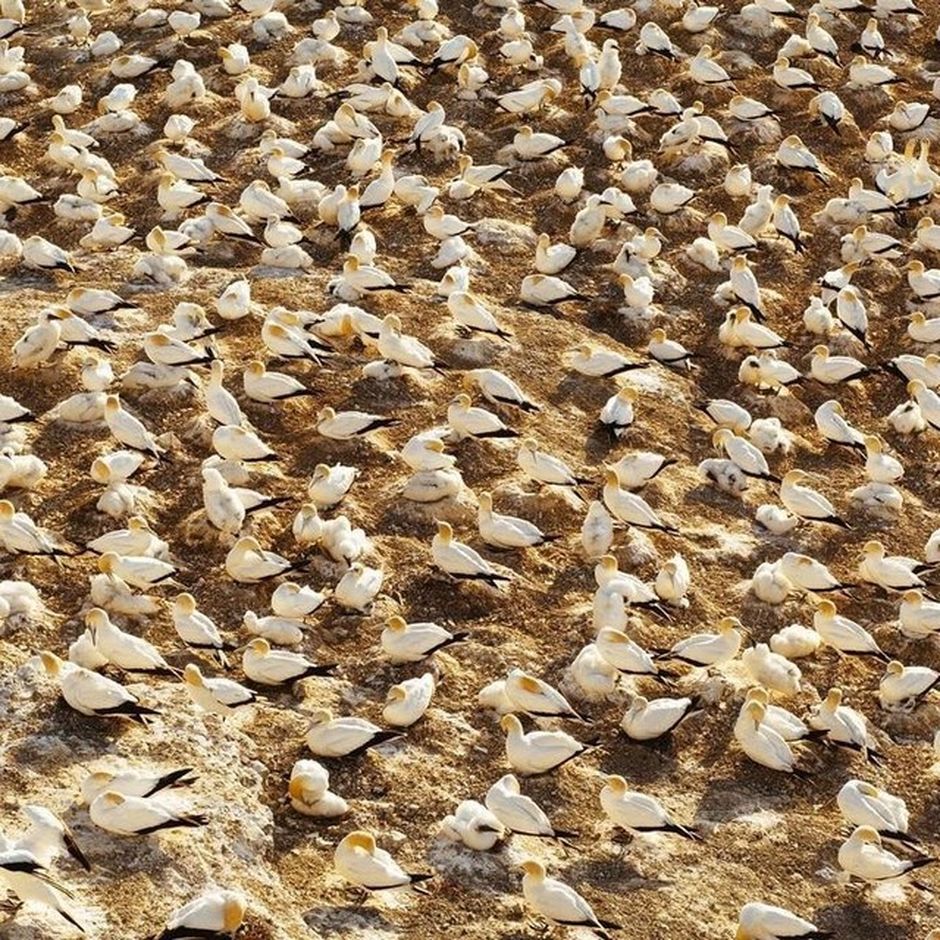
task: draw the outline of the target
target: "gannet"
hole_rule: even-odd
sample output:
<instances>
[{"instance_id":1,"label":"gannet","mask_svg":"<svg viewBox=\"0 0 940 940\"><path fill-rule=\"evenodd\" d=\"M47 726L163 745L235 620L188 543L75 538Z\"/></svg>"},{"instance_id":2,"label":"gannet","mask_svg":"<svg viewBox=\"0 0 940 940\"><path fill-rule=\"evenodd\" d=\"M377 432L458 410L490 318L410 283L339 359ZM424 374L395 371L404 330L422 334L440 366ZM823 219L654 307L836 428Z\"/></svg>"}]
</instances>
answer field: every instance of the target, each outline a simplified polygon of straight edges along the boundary
<instances>
[{"instance_id":1,"label":"gannet","mask_svg":"<svg viewBox=\"0 0 940 940\"><path fill-rule=\"evenodd\" d=\"M521 867L524 873L522 884L523 895L527 904L540 916L545 918L550 924L566 927L587 927L607 940L611 937L607 929L619 929L619 925L598 919L589 903L572 888L560 881L547 877L545 867L542 863L534 860L526 860Z\"/></svg>"},{"instance_id":2,"label":"gannet","mask_svg":"<svg viewBox=\"0 0 940 940\"><path fill-rule=\"evenodd\" d=\"M113 680L61 659L50 652L42 652L40 656L44 670L49 676L58 679L62 696L68 705L83 715L105 717L125 717L145 725L147 716L159 715L157 711L141 704L136 696Z\"/></svg>"},{"instance_id":3,"label":"gannet","mask_svg":"<svg viewBox=\"0 0 940 940\"><path fill-rule=\"evenodd\" d=\"M893 660L887 664L885 674L879 685L879 700L883 708L890 709L902 708L910 710L917 706L918 702L934 689L940 679L940 673L928 667L920 666L906 666L899 661Z\"/></svg>"},{"instance_id":4,"label":"gannet","mask_svg":"<svg viewBox=\"0 0 940 940\"><path fill-rule=\"evenodd\" d=\"M386 696L386 702L382 715L385 722L394 727L407 728L419 720L428 708L436 686L434 677L430 672L418 677L410 678L390 687Z\"/></svg>"},{"instance_id":5,"label":"gannet","mask_svg":"<svg viewBox=\"0 0 940 940\"><path fill-rule=\"evenodd\" d=\"M198 828L206 825L209 819L201 814L178 814L155 799L124 794L106 789L94 798L89 807L89 816L95 825L111 833L124 836L145 835L163 830L177 828Z\"/></svg>"},{"instance_id":6,"label":"gannet","mask_svg":"<svg viewBox=\"0 0 940 940\"><path fill-rule=\"evenodd\" d=\"M510 577L497 571L471 547L453 538L453 530L449 523L439 520L437 524L437 532L432 540L431 554L434 565L452 577L459 580L479 580L497 589L500 583L509 581Z\"/></svg>"},{"instance_id":7,"label":"gannet","mask_svg":"<svg viewBox=\"0 0 940 940\"><path fill-rule=\"evenodd\" d=\"M774 906L761 902L749 902L741 908L735 940L801 940L813 940L829 936L829 932L820 930L812 923L784 908Z\"/></svg>"},{"instance_id":8,"label":"gannet","mask_svg":"<svg viewBox=\"0 0 940 940\"><path fill-rule=\"evenodd\" d=\"M846 782L837 795L837 803L844 818L853 826L871 826L884 838L912 846L916 844L908 834L909 822L909 814L904 800L869 783L855 779Z\"/></svg>"},{"instance_id":9,"label":"gannet","mask_svg":"<svg viewBox=\"0 0 940 940\"><path fill-rule=\"evenodd\" d=\"M73 898L71 892L49 876L45 868L30 851L13 848L0 852L0 882L14 894L22 902L32 902L54 910L71 925L84 934L85 929L68 908L65 898Z\"/></svg>"},{"instance_id":10,"label":"gannet","mask_svg":"<svg viewBox=\"0 0 940 940\"><path fill-rule=\"evenodd\" d=\"M874 765L880 766L884 760L868 730L866 719L861 713L843 704L843 691L839 688L835 687L830 689L822 702L811 708L808 720L810 726L827 731L826 740L835 745L859 753Z\"/></svg>"},{"instance_id":11,"label":"gannet","mask_svg":"<svg viewBox=\"0 0 940 940\"><path fill-rule=\"evenodd\" d=\"M507 759L512 769L524 776L541 775L555 770L585 752L588 748L563 731L533 731L525 734L521 721L515 714L505 714L500 721L501 728L506 732L506 751Z\"/></svg>"},{"instance_id":12,"label":"gannet","mask_svg":"<svg viewBox=\"0 0 940 940\"><path fill-rule=\"evenodd\" d=\"M234 937L243 923L248 904L246 899L240 892L224 889L210 889L173 912L167 920L164 929L154 940L173 940L173 938L200 937L206 936L219 938Z\"/></svg>"},{"instance_id":13,"label":"gannet","mask_svg":"<svg viewBox=\"0 0 940 940\"><path fill-rule=\"evenodd\" d=\"M823 600L818 602L813 621L815 628L824 643L844 654L866 656L874 656L888 662L887 657L870 633L857 623L837 613L836 605L829 600Z\"/></svg>"},{"instance_id":14,"label":"gannet","mask_svg":"<svg viewBox=\"0 0 940 940\"><path fill-rule=\"evenodd\" d=\"M604 786L600 793L600 804L605 815L615 825L632 832L646 833L650 832L673 833L694 841L702 839L694 829L674 822L667 811L655 797L629 790L625 779L619 775L610 775L604 778Z\"/></svg>"},{"instance_id":15,"label":"gannet","mask_svg":"<svg viewBox=\"0 0 940 940\"><path fill-rule=\"evenodd\" d=\"M764 723L765 707L760 701L752 700L745 704L742 718L736 723L734 731L735 737L747 757L759 764L773 770L804 776L805 772L797 766L797 758L787 741L776 731Z\"/></svg>"},{"instance_id":16,"label":"gannet","mask_svg":"<svg viewBox=\"0 0 940 940\"><path fill-rule=\"evenodd\" d=\"M838 853L838 864L850 878L855 877L869 883L875 883L903 878L920 868L937 860L933 857L924 856L913 859L901 859L883 847L880 833L871 826L858 826L840 847Z\"/></svg>"},{"instance_id":17,"label":"gannet","mask_svg":"<svg viewBox=\"0 0 940 940\"><path fill-rule=\"evenodd\" d=\"M334 664L319 665L307 660L303 654L272 648L270 643L262 637L253 638L243 649L242 664L243 671L247 679L260 685L273 686L296 682L304 678L330 675L336 668Z\"/></svg>"},{"instance_id":18,"label":"gannet","mask_svg":"<svg viewBox=\"0 0 940 940\"><path fill-rule=\"evenodd\" d=\"M163 773L138 771L132 769L118 772L100 771L89 773L81 785L82 800L88 805L102 792L109 791L128 796L148 798L162 791L191 785L198 779L190 766Z\"/></svg>"},{"instance_id":19,"label":"gannet","mask_svg":"<svg viewBox=\"0 0 940 940\"><path fill-rule=\"evenodd\" d=\"M190 663L184 668L184 680L187 691L194 703L202 709L225 717L233 712L237 707L253 703L257 699L257 694L229 678L221 677L204 677L197 665Z\"/></svg>"},{"instance_id":20,"label":"gannet","mask_svg":"<svg viewBox=\"0 0 940 940\"><path fill-rule=\"evenodd\" d=\"M384 850L378 848L375 837L367 831L354 831L343 838L334 851L333 862L338 874L354 885L367 891L390 890L409 886L420 893L427 893L421 884L434 876L426 873L408 873Z\"/></svg>"},{"instance_id":21,"label":"gannet","mask_svg":"<svg viewBox=\"0 0 940 940\"><path fill-rule=\"evenodd\" d=\"M621 722L621 728L630 739L641 741L651 741L669 734L688 718L701 710L697 700L692 698L662 698L649 701L644 696L634 696Z\"/></svg>"}]
</instances>

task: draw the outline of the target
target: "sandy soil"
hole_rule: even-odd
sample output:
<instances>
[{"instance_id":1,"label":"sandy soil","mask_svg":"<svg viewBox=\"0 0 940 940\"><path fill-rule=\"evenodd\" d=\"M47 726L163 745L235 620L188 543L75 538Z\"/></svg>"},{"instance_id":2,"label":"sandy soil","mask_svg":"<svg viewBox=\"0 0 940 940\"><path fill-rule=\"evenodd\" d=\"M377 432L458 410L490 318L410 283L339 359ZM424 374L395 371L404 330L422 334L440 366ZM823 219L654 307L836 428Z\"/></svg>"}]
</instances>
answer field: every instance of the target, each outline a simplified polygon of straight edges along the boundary
<instances>
[{"instance_id":1,"label":"sandy soil","mask_svg":"<svg viewBox=\"0 0 940 940\"><path fill-rule=\"evenodd\" d=\"M694 575L690 606L669 621L637 616L632 633L645 646L663 646L736 613L759 641L789 622L809 623L813 607L803 600L768 608L746 591L756 565L792 549L811 553L850 578L865 539L878 536L894 551L917 555L937 524L934 436L899 438L884 418L905 397L901 382L886 374L835 391L855 425L883 434L905 463L904 508L896 523L869 519L849 509L844 493L865 481L859 460L821 445L811 414L832 392L809 382L790 398L761 398L737 384L737 362L719 350L715 333L725 311L711 297L723 277L692 265L682 249L705 225L699 218L654 219L641 197L636 225L658 224L668 236L657 297L668 332L701 354L691 375L655 368L643 374L635 427L614 447L596 428L596 415L614 386L573 375L561 364L561 353L587 337L638 352L650 326L624 321L610 264L630 224L578 259L566 276L594 301L539 314L516 306L519 281L530 269L536 231L563 236L575 213L550 194L562 161L518 167L510 177L524 197L479 196L455 210L482 225L472 283L515 335L509 344L458 338L444 307L432 300L434 245L412 211L391 207L369 219L378 236L381 263L416 290L368 303L376 314L395 312L456 371L380 382L362 378L363 350L345 345L327 367L293 370L322 394L272 411L242 398L239 371L259 349L259 318L227 324L219 340L232 388L258 432L283 456L278 469L256 473L257 488L302 499L315 463L343 460L362 472L342 510L373 537L387 583L371 617L345 617L329 605L312 622L303 650L341 663L338 678L307 681L296 695L272 695L248 718L223 725L194 711L180 685L164 681L130 684L164 715L150 730L81 718L63 705L33 659L45 647L63 654L79 631L94 561L1 560L0 574L31 579L47 604L43 618L8 622L0 639L0 702L5 779L0 795L0 828L17 831L22 802L38 802L64 813L95 866L90 875L62 862L92 937L141 938L207 882L243 889L252 901L244 940L320 937L530 937L515 863L533 853L636 940L732 937L739 906L754 899L790 906L845 939L919 939L940 919L930 895L864 891L832 881L843 827L833 797L849 776L870 778L908 800L914 833L929 847L940 837L931 738L940 716L932 703L905 717L888 716L876 704L879 665L820 655L802 663L806 691L794 708L808 707L834 683L881 730L889 761L882 771L817 748L813 783L788 779L748 763L730 734L744 684L737 666L722 680L690 676L679 685L709 698L709 708L661 750L630 744L616 729L632 690L655 693L655 685L625 683L611 702L581 703L592 724L572 731L601 743L591 755L525 787L559 826L583 833L573 851L520 838L485 856L454 847L439 837L439 822L462 798L479 798L507 768L498 722L475 703L480 687L520 665L558 685L579 648L591 639L592 572L577 539L583 510L555 494L537 494L520 478L513 447L466 441L453 448L468 488L495 490L498 509L523 514L563 539L540 550L490 556L518 572L506 593L450 583L428 566L435 517L453 518L458 536L477 544L472 494L453 504L420 507L397 498L409 470L394 453L413 433L442 422L463 368L489 363L517 379L544 410L506 419L589 476L629 449L654 449L680 460L645 491L651 504L682 526L684 537L627 535L617 549L622 565L645 578L678 549ZM839 231L812 224L813 212L862 174L862 142L892 108L890 95L843 91L845 75L823 61L800 62L841 95L859 124L839 136L810 122L804 96L786 96L770 82L769 65L786 31L758 42L725 26L699 38L672 32L687 53L706 40L732 54L737 88L782 109L782 134L797 132L837 175L829 189L773 167L774 143L739 134L734 143L759 180L789 193L812 240L805 258L771 243L756 258L759 283L774 292L769 323L793 341L789 361L802 366L813 343L799 321L816 278L837 264ZM218 241L195 260L186 286L159 292L129 281L137 249L79 256L79 278L13 271L0 287L0 387L40 415L78 388L79 352L60 355L52 369L14 374L5 351L42 305L61 300L75 281L132 295L144 313L116 317L116 371L139 358L140 338L185 299L210 304L236 273L249 273L255 301L321 311L331 305L324 286L343 261L336 243L321 240L311 274L291 277L255 267L257 248ZM400 743L331 767L332 789L350 800L351 817L329 826L296 815L284 800L290 766L303 754L304 710L319 705L378 719L388 686L427 667L392 668L377 646L385 616L396 611L472 631L472 641L436 658L439 688L429 713ZM179 578L236 643L244 609L265 610L270 589L235 585L222 572L226 548L201 525L199 463L211 452L199 394L124 394L125 401L170 446L173 460L137 479L153 493L150 520L183 566ZM854 527L850 533L802 525L789 539L770 536L753 521L754 507L773 498L773 487L756 481L741 503L703 485L694 467L712 453L709 424L691 405L703 396L739 399L756 417L779 413L798 443L774 468L816 470ZM212 94L191 109L209 165L232 180L217 188L218 199L233 206L243 185L265 173L253 141L233 138L234 82L217 66L217 43L245 40L262 81L282 81L290 48L317 15L308 3L289 9L294 36L264 49L251 39L245 14L214 22L189 46L129 27L130 8L118 3L94 21L126 38L126 50L189 59L203 72ZM86 86L86 106L68 122L77 127L94 118L94 100L114 84L103 63L89 61L63 38L64 7L37 2L24 40L36 88L3 101L3 114L34 120L28 132L0 149L2 164L54 198L74 185L43 160L49 112L38 103L70 80ZM124 764L196 767L192 802L212 817L205 831L129 841L93 828L77 796L86 769ZM101 490L87 475L92 458L113 448L107 429L41 421L28 432L28 447L51 466L41 487L13 498L46 526L81 544L113 526L94 506ZM331 870L332 847L352 828L372 828L401 861L437 872L430 897L356 903ZM108 138L101 148L119 171L122 194L115 203L142 234L159 221L152 147L169 112L162 98L166 71L137 83L146 133ZM648 837L623 847L603 821L598 801L601 773L619 772L707 834L703 844ZM538 50L568 85L559 108L536 125L574 140L566 162L584 166L590 190L614 183L573 87L577 77L556 36L541 31ZM486 101L459 101L450 75L438 74L409 91L417 105L440 99L479 164L511 142L515 124ZM903 329L910 293L895 266L867 266L855 279L881 317L873 321L874 363L911 348ZM938 648L899 637L896 602L861 588L839 608L869 626L884 648L905 661L940 667ZM929 1L921 28L883 27L912 100L927 100L939 7ZM323 403L393 414L403 423L375 443L337 444L314 433L313 414ZM665 84L686 103L700 97L714 113L731 92L697 89L672 66L633 54L633 36L622 39L625 84L638 95ZM529 80L498 63L494 15L443 0L441 19L479 39L498 91ZM716 149L703 171L676 166L662 171L700 190L699 210L743 211L720 187L726 160ZM40 206L22 210L8 227L73 247L84 232ZM332 101L278 102L276 127L306 141L333 110ZM0 926L0 937L29 940L69 935L60 923L32 908ZM294 556L290 511L254 521L263 543ZM186 663L167 613L137 626L179 666ZM311 158L315 177L330 185L345 179L344 152ZM446 182L455 169L403 151L395 164ZM653 155L664 121L644 118L636 156ZM389 2L367 6L394 33L411 15ZM308 578L317 587L336 583L339 569L316 560ZM347 28L339 42L356 53L373 28ZM846 49L864 20L828 25ZM401 140L409 128L379 115L385 136ZM554 16L527 6L531 27L546 30ZM350 69L321 76L334 87L347 80ZM889 218L877 226L904 238ZM663 25L679 16L658 10Z\"/></svg>"}]
</instances>

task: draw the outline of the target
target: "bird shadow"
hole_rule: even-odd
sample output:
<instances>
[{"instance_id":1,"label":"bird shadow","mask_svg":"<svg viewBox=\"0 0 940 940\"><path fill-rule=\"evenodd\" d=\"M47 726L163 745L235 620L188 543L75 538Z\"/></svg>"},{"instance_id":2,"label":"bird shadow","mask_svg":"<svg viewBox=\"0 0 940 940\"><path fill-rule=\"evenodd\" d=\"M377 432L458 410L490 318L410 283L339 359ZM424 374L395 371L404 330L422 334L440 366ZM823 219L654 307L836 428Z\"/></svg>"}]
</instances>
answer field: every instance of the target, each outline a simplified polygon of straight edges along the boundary
<instances>
[{"instance_id":1,"label":"bird shadow","mask_svg":"<svg viewBox=\"0 0 940 940\"><path fill-rule=\"evenodd\" d=\"M860 898L857 903L830 905L819 909L813 916L814 922L834 932L835 936L854 937L876 937L880 940L907 940L911 937L910 920L906 919L900 923L888 921L880 911L874 909ZM903 916L903 911L897 916Z\"/></svg>"},{"instance_id":2,"label":"bird shadow","mask_svg":"<svg viewBox=\"0 0 940 940\"><path fill-rule=\"evenodd\" d=\"M362 904L351 903L346 905L325 905L306 912L302 915L306 925L324 937L338 936L346 937L356 933L370 931L381 931L396 934L401 932L399 928L385 917L382 912Z\"/></svg>"}]
</instances>

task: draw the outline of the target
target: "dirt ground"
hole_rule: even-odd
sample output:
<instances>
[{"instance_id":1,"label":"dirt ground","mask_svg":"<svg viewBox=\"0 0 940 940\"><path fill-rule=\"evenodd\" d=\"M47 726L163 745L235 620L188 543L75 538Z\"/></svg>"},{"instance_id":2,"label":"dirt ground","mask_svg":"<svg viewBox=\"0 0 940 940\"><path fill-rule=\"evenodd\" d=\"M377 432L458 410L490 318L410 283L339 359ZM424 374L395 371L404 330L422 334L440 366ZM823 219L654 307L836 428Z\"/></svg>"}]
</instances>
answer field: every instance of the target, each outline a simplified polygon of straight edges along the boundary
<instances>
[{"instance_id":1,"label":"dirt ground","mask_svg":"<svg viewBox=\"0 0 940 940\"><path fill-rule=\"evenodd\" d=\"M150 730L83 718L67 708L35 664L38 650L64 651L80 632L95 560L0 559L0 576L30 579L40 591L46 612L0 627L1 829L11 835L24 825L19 806L37 802L63 813L95 866L88 875L66 861L58 866L92 938L143 938L207 883L242 889L251 901L243 939L449 937L516 939L538 935L522 906L518 861L534 854L634 940L709 940L733 936L739 908L750 899L785 905L846 940L920 940L940 919L934 896L912 890L872 890L837 883L836 853L844 832L834 795L852 775L873 781L908 800L914 835L933 850L940 836L932 738L940 717L932 702L908 716L888 715L877 704L880 664L820 654L802 662L804 693L790 707L803 712L836 683L869 719L888 756L884 769L815 747L809 783L766 771L743 758L731 735L745 680L737 665L723 677L683 676L678 688L703 694L708 706L663 748L641 747L617 732L631 693L658 694L656 684L624 682L609 702L578 702L591 724L567 729L599 746L558 772L523 784L559 827L581 832L574 849L516 837L493 853L477 854L442 840L439 821L463 799L478 798L508 769L497 718L477 705L478 690L518 665L558 686L579 649L591 639L592 568L578 540L584 507L524 482L512 446L467 440L452 448L469 491L493 490L498 510L522 514L561 539L537 550L485 554L516 573L505 592L451 583L429 565L435 517L453 519L458 537L478 546L473 495L432 507L406 503L398 495L410 471L396 453L412 434L443 422L464 370L486 363L513 376L543 409L536 415L505 414L508 423L598 481L603 463L634 449L652 449L677 459L643 494L683 535L619 534L620 565L647 579L677 550L692 571L691 604L665 620L637 614L630 632L644 646L660 648L736 614L759 642L790 622L811 623L812 603L801 598L770 608L747 591L755 567L792 549L812 554L852 581L861 545L877 536L894 552L917 556L938 524L935 434L899 437L885 417L906 395L901 381L884 372L832 389L807 381L785 398L762 397L738 384L738 362L716 342L725 309L712 296L725 277L693 264L683 250L719 208L736 221L745 207L720 186L729 160L718 147L693 164L668 166L655 154L664 119L639 119L635 155L656 159L663 174L699 190L695 213L658 219L638 196L638 213L564 274L592 300L543 314L518 306L518 284L531 269L536 232L563 239L578 207L561 206L551 187L564 164L583 166L590 192L615 184L559 36L547 31L556 15L530 4L524 11L546 66L566 83L556 108L531 123L573 141L558 160L515 166L509 178L522 196L484 194L447 208L480 225L471 283L514 335L509 342L461 338L434 292L433 243L415 213L394 203L367 219L377 234L380 264L414 288L408 295L372 297L363 305L378 315L396 312L452 369L380 382L360 374L371 353L347 343L322 368L278 364L318 390L318 396L271 409L243 397L239 372L261 349L259 316L227 324L217 339L230 387L260 435L282 456L278 466L252 474L255 487L296 501L251 523L264 545L296 558L290 525L316 463L354 463L361 475L340 509L373 538L386 585L370 617L347 616L329 603L312 619L302 651L341 664L337 676L264 698L249 716L223 723L195 711L179 682L128 678L128 685L164 713ZM686 54L706 40L725 53L737 90L780 109L780 137L797 132L834 173L829 187L774 166L776 141L736 132L734 160L751 164L756 180L788 193L811 240L803 257L771 241L754 258L772 326L794 343L784 358L804 369L814 342L800 320L818 277L838 264L840 231L812 217L856 175L872 185L863 142L893 108L892 93L846 90L847 72L818 59L798 62L840 95L857 123L836 134L810 120L806 94L785 94L772 83L770 65L788 30L758 40L737 28L735 0L717 29L695 36L669 29ZM11 371L8 348L43 305L60 302L75 283L118 290L143 311L94 321L115 334L115 373L142 357L141 338L184 300L200 302L214 318L213 300L235 275L248 274L256 305L325 311L333 304L325 285L343 263L339 243L313 232L315 269L297 277L257 267L258 247L217 240L190 262L191 277L177 290L158 290L131 281L137 246L103 254L76 253L80 274L45 276L14 268L0 284L0 388L40 415L79 388L80 350L59 354L52 369ZM234 642L243 642L242 613L266 611L271 588L236 585L223 572L226 547L202 522L199 465L212 451L201 395L190 387L180 393L124 392L122 398L168 445L173 458L134 479L151 492L148 517L181 565L178 578ZM232 79L218 66L218 45L243 40L252 52L253 74L272 86L284 79L291 49L319 14L308 2L287 9L294 35L264 48L252 39L247 14L204 21L202 33L182 46L164 29L135 30L130 6L116 2L94 19L95 31L115 29L129 51L189 60L203 73L211 94L190 108L205 161L230 181L212 189L229 206L249 181L267 176L254 136L240 137ZM75 184L45 159L50 110L42 102L69 81L85 86L85 106L67 122L81 127L95 118L95 101L117 81L68 41L63 24L74 9L43 2L31 5L23 44L35 87L2 101L1 113L32 122L24 135L0 145L3 172L23 176L51 200L7 218L10 230L76 248L87 227L55 218L50 203ZM740 502L703 483L695 466L713 453L710 422L692 406L706 396L740 400L756 417L778 414L796 439L790 455L771 458L776 474L798 466L813 472L853 527L849 532L802 524L788 537L772 537L753 520L757 504L775 500L774 486L756 480ZM330 763L331 788L351 803L350 817L327 825L296 814L284 800L290 767L304 752L305 710L320 705L378 720L389 685L433 668L440 682L429 713L402 740L357 760ZM91 825L77 789L87 770L124 765L193 766L201 778L185 799L211 818L205 830L134 839L112 837ZM17 507L78 545L116 526L94 508L102 489L87 474L93 458L115 447L106 428L40 420L27 431L25 446L50 465L38 489L12 495ZM615 385L575 375L562 364L562 353L587 338L639 355L654 324L698 353L691 373L654 368L633 376L642 392L633 428L615 445L597 429L597 415ZM847 492L866 481L860 460L821 442L811 413L835 395L855 426L883 435L905 465L903 510L894 522L870 518L848 505ZM141 235L160 221L152 150L170 111L162 97L169 73L159 71L137 82L141 131L101 140L122 184L115 205ZM407 866L435 871L430 896L376 899L360 906L332 870L332 848L352 828L368 828ZM618 773L705 833L701 844L652 836L624 845L605 822L597 799L604 773ZM417 106L440 100L477 163L493 162L518 125L486 100L459 100L453 74L441 71L407 89ZM623 240L652 223L669 239L655 268L659 313L653 325L625 320L611 263ZM914 347L904 329L912 301L900 262L868 265L856 275L872 314L873 365ZM894 97L930 101L940 5L924 1L924 20L883 24L894 67L908 82ZM471 640L424 664L394 668L382 658L378 635L391 612L471 631ZM733 91L696 88L676 65L634 54L636 31L620 39L626 90L641 96L662 85L734 127L722 112ZM905 662L940 667L940 650L929 641L908 642L897 633L897 600L861 587L839 601L839 610L868 626L885 649ZM535 78L499 62L498 12L442 0L440 20L478 40L497 92ZM393 415L402 423L370 442L337 443L315 433L314 413L325 404ZM273 127L307 143L337 103L323 97L275 103ZM457 170L405 148L409 125L373 114L387 139L397 142L396 167L445 184ZM0 926L0 937L23 940L71 936L62 922L29 907ZM180 647L167 610L145 623L120 623L147 636L179 667L194 658ZM342 87L375 26L346 27L337 42L354 54L345 67L320 74L329 87ZM344 150L308 157L315 178L331 186L347 179ZM393 34L413 16L402 4L369 1L366 8ZM827 22L848 58L864 16ZM317 558L303 578L319 588L336 584L340 568ZM884 216L872 225L907 242L920 211L898 223ZM682 13L656 6L639 14L669 27ZM860 354L856 343L835 336L831 347Z\"/></svg>"}]
</instances>

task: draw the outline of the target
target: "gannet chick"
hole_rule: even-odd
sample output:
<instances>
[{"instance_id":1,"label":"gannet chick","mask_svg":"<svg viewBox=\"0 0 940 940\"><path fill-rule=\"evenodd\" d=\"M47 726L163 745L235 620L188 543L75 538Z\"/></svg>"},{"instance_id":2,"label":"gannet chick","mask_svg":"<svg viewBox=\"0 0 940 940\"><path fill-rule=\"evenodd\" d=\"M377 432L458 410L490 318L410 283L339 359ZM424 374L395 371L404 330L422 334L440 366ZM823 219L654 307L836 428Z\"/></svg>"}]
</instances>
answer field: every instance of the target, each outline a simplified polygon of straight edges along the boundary
<instances>
[{"instance_id":1,"label":"gannet chick","mask_svg":"<svg viewBox=\"0 0 940 940\"><path fill-rule=\"evenodd\" d=\"M692 698L663 698L648 700L642 696L634 696L619 726L629 738L639 741L651 741L672 733L688 718L701 711L698 701Z\"/></svg>"},{"instance_id":2,"label":"gannet chick","mask_svg":"<svg viewBox=\"0 0 940 940\"><path fill-rule=\"evenodd\" d=\"M567 927L586 927L609 939L608 929L619 929L619 925L608 921L602 921L595 914L589 903L573 889L560 881L547 877L545 867L540 861L528 860L520 865L524 873L522 884L523 895L527 904L541 917L545 918L552 925Z\"/></svg>"},{"instance_id":3,"label":"gannet chick","mask_svg":"<svg viewBox=\"0 0 940 940\"><path fill-rule=\"evenodd\" d=\"M785 510L772 504L763 504L755 511L755 518L766 529L774 534L781 535L791 531L799 524L799 519Z\"/></svg>"},{"instance_id":4,"label":"gannet chick","mask_svg":"<svg viewBox=\"0 0 940 940\"><path fill-rule=\"evenodd\" d=\"M876 766L880 766L884 761L868 731L868 726L864 715L854 709L842 704L842 689L832 687L821 702L811 708L808 720L811 727L826 731L826 740L835 745L857 753Z\"/></svg>"},{"instance_id":5,"label":"gannet chick","mask_svg":"<svg viewBox=\"0 0 940 940\"><path fill-rule=\"evenodd\" d=\"M320 665L312 663L301 654L283 650L273 649L268 641L262 637L257 637L249 642L244 648L242 659L243 671L247 679L260 685L275 686L296 682L304 678L330 675L336 668L334 664Z\"/></svg>"},{"instance_id":6,"label":"gannet chick","mask_svg":"<svg viewBox=\"0 0 940 940\"><path fill-rule=\"evenodd\" d=\"M581 530L581 541L587 558L595 558L607 554L613 542L614 536L614 520L601 502L594 499L589 505Z\"/></svg>"},{"instance_id":7,"label":"gannet chick","mask_svg":"<svg viewBox=\"0 0 940 940\"><path fill-rule=\"evenodd\" d=\"M343 838L334 851L333 861L335 869L345 880L358 887L370 892L395 889L409 886L420 893L427 893L421 884L434 876L424 873L409 873L402 869L386 851L378 848L375 837L367 831L354 831Z\"/></svg>"},{"instance_id":8,"label":"gannet chick","mask_svg":"<svg viewBox=\"0 0 940 940\"><path fill-rule=\"evenodd\" d=\"M838 854L839 867L851 877L855 877L869 883L877 883L904 878L921 867L936 861L933 857L926 856L913 859L901 859L883 847L881 837L875 828L868 826L858 826L840 848Z\"/></svg>"},{"instance_id":9,"label":"gannet chick","mask_svg":"<svg viewBox=\"0 0 940 940\"><path fill-rule=\"evenodd\" d=\"M610 775L604 778L605 784L600 793L600 804L605 815L613 824L630 832L648 833L655 832L676 834L693 841L702 839L694 829L674 822L667 811L655 797L629 790L625 779L619 775Z\"/></svg>"},{"instance_id":10,"label":"gannet chick","mask_svg":"<svg viewBox=\"0 0 940 940\"><path fill-rule=\"evenodd\" d=\"M759 902L749 902L741 908L735 940L811 940L828 936L827 932L820 930L812 923L786 909Z\"/></svg>"},{"instance_id":11,"label":"gannet chick","mask_svg":"<svg viewBox=\"0 0 940 940\"><path fill-rule=\"evenodd\" d=\"M879 701L882 708L912 710L935 688L940 679L940 673L927 667L919 666L906 666L897 660L887 663L886 672L879 685Z\"/></svg>"},{"instance_id":12,"label":"gannet chick","mask_svg":"<svg viewBox=\"0 0 940 940\"><path fill-rule=\"evenodd\" d=\"M510 581L509 576L498 572L472 548L464 543L454 540L452 526L440 519L437 524L437 532L432 540L431 553L433 564L447 574L458 580L479 580L497 589L500 583Z\"/></svg>"},{"instance_id":13,"label":"gannet chick","mask_svg":"<svg viewBox=\"0 0 940 940\"><path fill-rule=\"evenodd\" d=\"M40 653L43 669L50 676L58 679L62 696L68 705L81 714L91 717L125 717L145 725L148 716L159 715L157 711L141 704L135 695L111 679L61 659L50 652Z\"/></svg>"},{"instance_id":14,"label":"gannet chick","mask_svg":"<svg viewBox=\"0 0 940 940\"><path fill-rule=\"evenodd\" d=\"M432 673L426 673L421 676L408 679L391 687L388 691L382 715L385 722L394 727L407 728L420 719L428 708L436 686Z\"/></svg>"},{"instance_id":15,"label":"gannet chick","mask_svg":"<svg viewBox=\"0 0 940 940\"><path fill-rule=\"evenodd\" d=\"M454 813L445 817L441 825L441 834L450 841L459 842L476 851L491 851L505 834L505 828L498 818L488 808L474 800L465 800L458 805Z\"/></svg>"},{"instance_id":16,"label":"gannet chick","mask_svg":"<svg viewBox=\"0 0 940 940\"><path fill-rule=\"evenodd\" d=\"M501 728L506 732L506 755L511 768L524 776L542 775L557 769L585 752L588 748L563 731L536 731L525 733L521 722L515 714L505 714L500 721Z\"/></svg>"},{"instance_id":17,"label":"gannet chick","mask_svg":"<svg viewBox=\"0 0 940 940\"><path fill-rule=\"evenodd\" d=\"M403 732L384 730L364 719L352 716L334 718L329 710L320 708L313 711L310 716L311 722L305 738L307 746L315 756L331 758L354 757L371 748L401 737Z\"/></svg>"}]
</instances>

